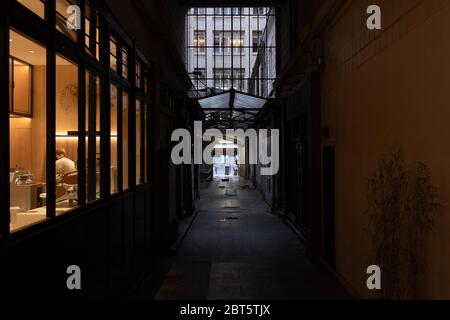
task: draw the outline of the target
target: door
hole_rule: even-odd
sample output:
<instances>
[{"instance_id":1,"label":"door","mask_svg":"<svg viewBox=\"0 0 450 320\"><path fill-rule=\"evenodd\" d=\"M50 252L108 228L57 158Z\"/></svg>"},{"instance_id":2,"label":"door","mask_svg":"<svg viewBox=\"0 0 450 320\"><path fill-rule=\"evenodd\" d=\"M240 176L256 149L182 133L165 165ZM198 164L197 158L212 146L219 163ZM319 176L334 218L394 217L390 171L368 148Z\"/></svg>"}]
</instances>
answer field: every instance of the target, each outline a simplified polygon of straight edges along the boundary
<instances>
[{"instance_id":1,"label":"door","mask_svg":"<svg viewBox=\"0 0 450 320\"><path fill-rule=\"evenodd\" d=\"M324 254L325 260L334 270L335 266L335 146L329 146L324 148L323 153L323 194L324 226Z\"/></svg>"}]
</instances>

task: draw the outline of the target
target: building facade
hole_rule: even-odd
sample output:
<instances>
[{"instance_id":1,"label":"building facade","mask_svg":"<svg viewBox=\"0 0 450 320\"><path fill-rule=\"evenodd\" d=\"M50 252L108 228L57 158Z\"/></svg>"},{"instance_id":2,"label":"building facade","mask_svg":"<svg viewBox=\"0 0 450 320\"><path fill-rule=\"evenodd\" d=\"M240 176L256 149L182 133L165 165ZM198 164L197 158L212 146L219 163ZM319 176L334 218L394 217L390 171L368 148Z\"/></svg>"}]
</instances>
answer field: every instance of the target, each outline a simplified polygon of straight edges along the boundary
<instances>
[{"instance_id":1,"label":"building facade","mask_svg":"<svg viewBox=\"0 0 450 320\"><path fill-rule=\"evenodd\" d=\"M199 97L233 88L240 91L250 92L250 80L259 52L263 49L275 52L275 32L269 34L265 31L269 21L274 21L274 11L267 7L237 8L226 7L228 8L191 8L188 12L186 20L186 66L194 85L193 97ZM271 81L275 80L275 75L271 74ZM274 25L272 22L270 27L274 29ZM255 92L267 96L266 94Z\"/></svg>"}]
</instances>

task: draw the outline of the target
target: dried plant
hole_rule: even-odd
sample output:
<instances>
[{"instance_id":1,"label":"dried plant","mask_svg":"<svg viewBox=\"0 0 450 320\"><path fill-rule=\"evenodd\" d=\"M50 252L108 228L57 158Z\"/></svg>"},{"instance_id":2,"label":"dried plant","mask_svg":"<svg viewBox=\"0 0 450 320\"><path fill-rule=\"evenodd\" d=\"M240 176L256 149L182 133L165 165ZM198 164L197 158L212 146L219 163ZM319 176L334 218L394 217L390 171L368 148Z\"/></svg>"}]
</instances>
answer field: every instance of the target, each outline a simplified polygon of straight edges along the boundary
<instances>
[{"instance_id":1,"label":"dried plant","mask_svg":"<svg viewBox=\"0 0 450 320\"><path fill-rule=\"evenodd\" d=\"M421 161L408 170L405 164L401 148L394 148L391 152L381 159L378 166L369 179L368 186L368 205L369 231L375 251L375 260L382 270L382 290L378 291L379 298L388 299L405 299L417 297L417 276L425 271L425 265L423 258L423 243L427 232L432 230L435 214L441 206L435 189L432 185L431 178L427 165Z\"/></svg>"}]
</instances>

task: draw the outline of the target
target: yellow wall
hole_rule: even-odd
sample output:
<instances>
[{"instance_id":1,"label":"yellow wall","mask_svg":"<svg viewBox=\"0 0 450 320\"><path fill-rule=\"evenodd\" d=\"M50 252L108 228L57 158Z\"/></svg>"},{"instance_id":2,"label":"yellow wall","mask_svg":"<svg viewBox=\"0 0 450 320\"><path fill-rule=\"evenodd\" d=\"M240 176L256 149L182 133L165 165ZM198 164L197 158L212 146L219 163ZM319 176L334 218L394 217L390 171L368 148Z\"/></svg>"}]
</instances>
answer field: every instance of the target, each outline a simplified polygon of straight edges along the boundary
<instances>
[{"instance_id":1,"label":"yellow wall","mask_svg":"<svg viewBox=\"0 0 450 320\"><path fill-rule=\"evenodd\" d=\"M330 127L330 138L322 140L324 144L334 144L336 148L336 245L337 271L362 297L371 297L373 293L367 290L365 272L370 260L371 245L366 233L367 219L365 213L367 209L367 181L370 174L376 167L378 160L395 145L402 147L407 162L424 161L429 165L434 183L447 207L438 217L435 229L426 241L428 269L419 283L422 298L450 298L450 218L448 207L450 203L450 132L448 124L450 116L450 0L392 0L376 1L358 0L349 2L327 29L324 36L326 67L321 79L322 113L322 126ZM369 31L365 26L367 17L366 8L373 3L381 6L383 31Z\"/></svg>"}]
</instances>

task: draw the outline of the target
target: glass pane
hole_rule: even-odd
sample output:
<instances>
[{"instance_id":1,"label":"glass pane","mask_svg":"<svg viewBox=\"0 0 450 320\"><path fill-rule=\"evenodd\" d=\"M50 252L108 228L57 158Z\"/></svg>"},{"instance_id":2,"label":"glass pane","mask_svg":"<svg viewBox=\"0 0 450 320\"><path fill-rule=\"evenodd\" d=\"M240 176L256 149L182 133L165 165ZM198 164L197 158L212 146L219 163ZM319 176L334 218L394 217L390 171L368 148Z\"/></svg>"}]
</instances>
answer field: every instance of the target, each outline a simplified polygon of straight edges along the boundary
<instances>
[{"instance_id":1,"label":"glass pane","mask_svg":"<svg viewBox=\"0 0 450 320\"><path fill-rule=\"evenodd\" d=\"M41 0L16 0L20 3L32 11L36 14L41 18L44 19L45 15L45 1Z\"/></svg>"},{"instance_id":2,"label":"glass pane","mask_svg":"<svg viewBox=\"0 0 450 320\"><path fill-rule=\"evenodd\" d=\"M86 51L92 55L96 57L97 60L99 60L99 36L100 38L99 29L99 19L97 11L90 6L91 5L86 4L85 9L86 7L85 16L85 41Z\"/></svg>"},{"instance_id":3,"label":"glass pane","mask_svg":"<svg viewBox=\"0 0 450 320\"><path fill-rule=\"evenodd\" d=\"M79 20L78 22L79 17L74 16L74 13L72 12L67 13L67 9L72 5L75 4L75 1L61 0L56 0L56 29L71 39L76 41L76 28L77 24L79 27ZM73 28L68 28L67 24L68 20L73 26ZM75 19L70 19L73 17Z\"/></svg>"},{"instance_id":4,"label":"glass pane","mask_svg":"<svg viewBox=\"0 0 450 320\"><path fill-rule=\"evenodd\" d=\"M78 69L77 65L58 55L56 61L56 215L62 214L75 208L78 207L78 145L79 141L78 134Z\"/></svg>"},{"instance_id":5,"label":"glass pane","mask_svg":"<svg viewBox=\"0 0 450 320\"><path fill-rule=\"evenodd\" d=\"M129 119L128 113L129 109L129 98L127 92L123 92L122 120L122 152L123 152L122 156L123 184L123 191L129 188L128 172L129 164L128 146L129 140L129 123L128 119Z\"/></svg>"},{"instance_id":6,"label":"glass pane","mask_svg":"<svg viewBox=\"0 0 450 320\"><path fill-rule=\"evenodd\" d=\"M112 70L117 72L117 42L115 38L111 36L110 41L110 67Z\"/></svg>"},{"instance_id":7,"label":"glass pane","mask_svg":"<svg viewBox=\"0 0 450 320\"><path fill-rule=\"evenodd\" d=\"M128 50L124 48L122 50L122 76L124 79L128 79L128 60L129 62L128 54Z\"/></svg>"},{"instance_id":8,"label":"glass pane","mask_svg":"<svg viewBox=\"0 0 450 320\"><path fill-rule=\"evenodd\" d=\"M100 198L100 120L99 85L100 87L99 77L91 72L86 71L86 127L87 131L86 144L86 161L87 166L86 171L86 198L88 204Z\"/></svg>"},{"instance_id":9,"label":"glass pane","mask_svg":"<svg viewBox=\"0 0 450 320\"><path fill-rule=\"evenodd\" d=\"M32 78L28 72L29 81L17 82L14 87L14 93L19 92L32 101L34 111L32 117L26 117L10 114L10 221L10 228L12 232L46 219L45 193L46 177L46 59L46 48L14 31L10 30L10 56L15 57L23 63L28 64L33 70ZM28 96L30 87L33 91L33 96ZM13 94L10 99L16 95L17 100L17 95Z\"/></svg>"},{"instance_id":10,"label":"glass pane","mask_svg":"<svg viewBox=\"0 0 450 320\"><path fill-rule=\"evenodd\" d=\"M12 98L13 106L13 112L22 114L27 115L31 115L32 93L32 66L29 64L16 58L13 58L13 100ZM34 51L30 50L28 53L33 54Z\"/></svg>"},{"instance_id":11,"label":"glass pane","mask_svg":"<svg viewBox=\"0 0 450 320\"><path fill-rule=\"evenodd\" d=\"M141 109L141 102L138 100L136 100L136 156L135 160L136 166L136 184L140 184L142 183L141 176L141 125L141 114L142 116Z\"/></svg>"},{"instance_id":12,"label":"glass pane","mask_svg":"<svg viewBox=\"0 0 450 320\"><path fill-rule=\"evenodd\" d=\"M116 85L111 85L111 106L110 110L111 122L111 132L110 130L111 139L111 194L117 193L119 191L118 182L118 151L117 147L118 137L118 89Z\"/></svg>"}]
</instances>

